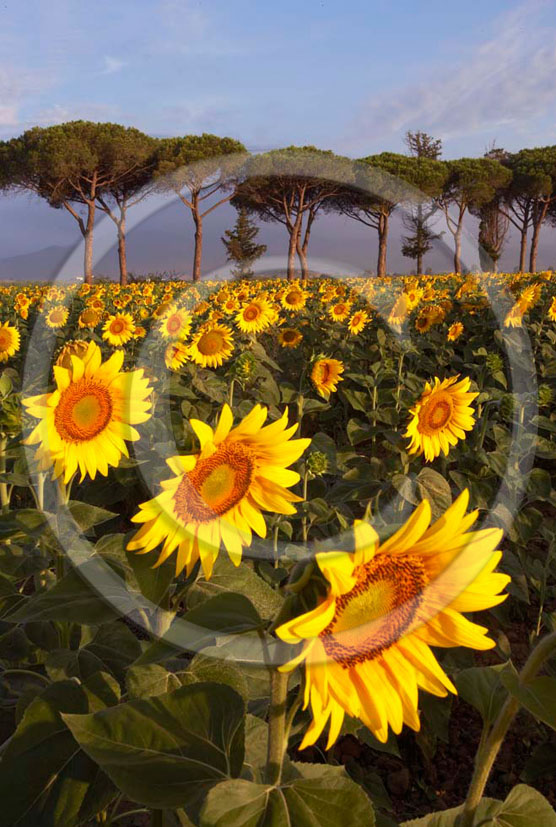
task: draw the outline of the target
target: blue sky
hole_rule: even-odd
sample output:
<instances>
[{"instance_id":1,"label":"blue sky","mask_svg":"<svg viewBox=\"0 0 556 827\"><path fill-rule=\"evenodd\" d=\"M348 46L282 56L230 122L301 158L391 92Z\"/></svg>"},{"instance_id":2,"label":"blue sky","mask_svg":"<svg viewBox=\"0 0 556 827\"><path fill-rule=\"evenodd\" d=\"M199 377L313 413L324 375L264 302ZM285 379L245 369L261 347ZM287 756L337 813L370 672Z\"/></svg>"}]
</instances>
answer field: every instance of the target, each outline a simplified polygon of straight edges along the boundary
<instances>
[{"instance_id":1,"label":"blue sky","mask_svg":"<svg viewBox=\"0 0 556 827\"><path fill-rule=\"evenodd\" d=\"M445 0L286 0L276 3L263 0L130 0L83 2L79 0L4 0L0 5L0 137L10 137L35 124L46 125L76 118L117 121L159 136L207 131L239 137L251 150L308 142L354 157L384 150L404 151L403 136L407 129L424 129L444 140L444 157L481 154L492 141L511 150L556 142L556 0L468 0L463 4ZM20 240L23 249L38 249L45 233L53 244L66 244L74 228L68 215L36 212L36 244L17 235L19 211L29 208L19 199L2 199L0 205L0 225L12 228L0 232L0 257L13 254Z\"/></svg>"},{"instance_id":2,"label":"blue sky","mask_svg":"<svg viewBox=\"0 0 556 827\"><path fill-rule=\"evenodd\" d=\"M232 134L253 147L310 142L355 156L384 148L400 150L405 128L427 128L445 139L446 154L479 153L491 139L510 148L553 140L556 126L556 3L552 0L516 3L499 0L457 3L440 0L283 0L279 3L242 0L199 2L192 0L96 0L93 4L71 0L4 0L0 8L0 131L7 137L35 123L46 124L79 117L116 120L161 135L207 130Z\"/></svg>"}]
</instances>

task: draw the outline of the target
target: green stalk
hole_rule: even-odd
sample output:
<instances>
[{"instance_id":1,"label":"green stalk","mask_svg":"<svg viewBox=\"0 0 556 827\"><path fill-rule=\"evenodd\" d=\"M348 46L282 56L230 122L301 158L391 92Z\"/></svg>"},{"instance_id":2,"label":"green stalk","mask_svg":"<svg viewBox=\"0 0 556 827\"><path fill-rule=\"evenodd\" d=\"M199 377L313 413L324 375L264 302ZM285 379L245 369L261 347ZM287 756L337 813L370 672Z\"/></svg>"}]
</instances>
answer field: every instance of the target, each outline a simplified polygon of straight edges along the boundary
<instances>
[{"instance_id":1,"label":"green stalk","mask_svg":"<svg viewBox=\"0 0 556 827\"><path fill-rule=\"evenodd\" d=\"M229 406L233 411L233 400L234 394L235 380L236 379L232 378L230 383L229 392Z\"/></svg>"},{"instance_id":2,"label":"green stalk","mask_svg":"<svg viewBox=\"0 0 556 827\"><path fill-rule=\"evenodd\" d=\"M510 695L505 702L487 737L477 751L474 771L462 812L459 819L459 827L473 827L476 812L484 792L493 765L505 736L519 708L519 701ZM556 650L556 631L540 641L530 655L519 675L519 686L524 686L535 677L542 667L544 663Z\"/></svg>"},{"instance_id":3,"label":"green stalk","mask_svg":"<svg viewBox=\"0 0 556 827\"><path fill-rule=\"evenodd\" d=\"M163 810L156 809L151 811L151 827L164 827L164 817Z\"/></svg>"},{"instance_id":4,"label":"green stalk","mask_svg":"<svg viewBox=\"0 0 556 827\"><path fill-rule=\"evenodd\" d=\"M402 377L404 357L404 353L403 350L399 357L398 366L398 380L396 396L396 412L399 412L400 406L400 399L401 391Z\"/></svg>"},{"instance_id":5,"label":"green stalk","mask_svg":"<svg viewBox=\"0 0 556 827\"><path fill-rule=\"evenodd\" d=\"M6 473L7 466L6 465L6 459L7 437L5 434L0 434L0 474ZM10 498L8 491L8 484L3 481L0 485L0 504L2 512L7 512L9 508Z\"/></svg>"},{"instance_id":6,"label":"green stalk","mask_svg":"<svg viewBox=\"0 0 556 827\"><path fill-rule=\"evenodd\" d=\"M307 500L308 488L308 483L309 473L306 468L304 473L303 482L303 501L305 504ZM306 543L308 538L308 530L307 517L305 513L302 519L302 538L304 543Z\"/></svg>"},{"instance_id":7,"label":"green stalk","mask_svg":"<svg viewBox=\"0 0 556 827\"><path fill-rule=\"evenodd\" d=\"M276 786L280 784L282 772L283 761L286 748L286 705L289 674L280 672L273 667L270 671L271 679L271 686L269 720L269 734L266 773L266 780L268 784Z\"/></svg>"}]
</instances>

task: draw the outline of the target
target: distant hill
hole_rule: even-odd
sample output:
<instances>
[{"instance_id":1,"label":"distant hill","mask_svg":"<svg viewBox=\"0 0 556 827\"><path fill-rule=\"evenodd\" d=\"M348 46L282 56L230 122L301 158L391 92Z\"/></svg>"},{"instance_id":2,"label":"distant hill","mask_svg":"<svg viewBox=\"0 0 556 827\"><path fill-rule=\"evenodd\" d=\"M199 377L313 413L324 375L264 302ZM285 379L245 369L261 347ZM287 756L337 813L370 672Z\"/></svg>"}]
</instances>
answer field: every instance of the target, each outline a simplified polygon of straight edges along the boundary
<instances>
[{"instance_id":1,"label":"distant hill","mask_svg":"<svg viewBox=\"0 0 556 827\"><path fill-rule=\"evenodd\" d=\"M49 280L55 277L71 249L60 246L50 246L33 252L0 259L0 280L26 281Z\"/></svg>"}]
</instances>

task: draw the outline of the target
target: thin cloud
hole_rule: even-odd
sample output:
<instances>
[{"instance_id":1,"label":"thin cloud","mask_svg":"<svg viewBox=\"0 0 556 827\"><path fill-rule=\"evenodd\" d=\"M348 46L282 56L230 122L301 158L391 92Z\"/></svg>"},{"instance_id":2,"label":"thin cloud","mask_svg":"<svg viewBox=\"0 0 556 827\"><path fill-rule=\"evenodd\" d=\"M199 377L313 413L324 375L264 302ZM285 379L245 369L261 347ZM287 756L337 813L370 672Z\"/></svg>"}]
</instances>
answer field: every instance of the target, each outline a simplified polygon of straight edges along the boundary
<instances>
[{"instance_id":1,"label":"thin cloud","mask_svg":"<svg viewBox=\"0 0 556 827\"><path fill-rule=\"evenodd\" d=\"M116 58L108 56L104 56L103 60L104 64L103 68L99 74L104 75L108 75L116 73L128 65L126 61Z\"/></svg>"},{"instance_id":2,"label":"thin cloud","mask_svg":"<svg viewBox=\"0 0 556 827\"><path fill-rule=\"evenodd\" d=\"M459 137L506 125L518 126L529 119L546 115L556 102L556 26L548 27L542 15L548 4L535 0L521 5L498 21L496 36L480 44L459 64L443 66L437 75L425 78L420 82L375 98L367 103L350 127L347 141L352 147L368 144L368 135L378 138L417 128L427 130L444 138Z\"/></svg>"}]
</instances>

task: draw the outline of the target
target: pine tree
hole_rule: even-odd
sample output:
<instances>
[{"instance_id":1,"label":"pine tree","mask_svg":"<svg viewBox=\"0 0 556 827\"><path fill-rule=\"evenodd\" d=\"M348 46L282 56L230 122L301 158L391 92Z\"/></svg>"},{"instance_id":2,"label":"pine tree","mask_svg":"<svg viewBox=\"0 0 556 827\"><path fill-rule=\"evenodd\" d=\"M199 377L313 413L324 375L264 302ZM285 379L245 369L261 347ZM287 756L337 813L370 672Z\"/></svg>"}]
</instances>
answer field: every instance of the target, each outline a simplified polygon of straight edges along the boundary
<instances>
[{"instance_id":1,"label":"pine tree","mask_svg":"<svg viewBox=\"0 0 556 827\"><path fill-rule=\"evenodd\" d=\"M227 260L235 262L235 267L230 271L235 278L245 278L253 275L252 264L266 252L267 245L255 243L255 239L259 232L259 227L249 219L247 210L243 208L238 211L237 219L233 229L225 231L225 235L221 239L227 251Z\"/></svg>"},{"instance_id":2,"label":"pine tree","mask_svg":"<svg viewBox=\"0 0 556 827\"><path fill-rule=\"evenodd\" d=\"M441 237L430 229L428 222L434 213L435 209L425 209L422 204L418 204L416 208L403 218L404 227L410 231L410 235L403 237L402 255L415 260L417 275L422 273L424 255L432 248L434 241ZM405 137L405 142L411 156L419 159L424 158L432 160L439 160L442 150L442 141L434 138L426 133L421 131L412 132L408 131Z\"/></svg>"}]
</instances>

